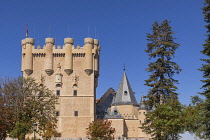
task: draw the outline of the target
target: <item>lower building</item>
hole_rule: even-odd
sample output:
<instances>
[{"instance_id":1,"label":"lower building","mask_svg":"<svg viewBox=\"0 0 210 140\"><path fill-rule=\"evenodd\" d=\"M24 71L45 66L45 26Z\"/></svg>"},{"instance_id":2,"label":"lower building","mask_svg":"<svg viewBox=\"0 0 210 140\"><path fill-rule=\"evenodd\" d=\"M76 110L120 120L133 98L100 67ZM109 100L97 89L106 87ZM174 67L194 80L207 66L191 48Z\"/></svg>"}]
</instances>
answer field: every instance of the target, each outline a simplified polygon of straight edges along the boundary
<instances>
[{"instance_id":1,"label":"lower building","mask_svg":"<svg viewBox=\"0 0 210 140\"><path fill-rule=\"evenodd\" d=\"M141 130L143 129L139 128L141 127L145 120L145 115L148 111L147 107L144 103L144 99L142 96L140 103L141 104L137 103L136 99L129 82L125 72L124 72L122 77L118 91L116 92L111 88L105 93L97 103L96 108L97 119L106 119L112 121L112 127L116 129L115 137L121 138L123 137L127 137L132 138L130 137L138 138L142 138L146 140L150 139L152 137Z\"/></svg>"}]
</instances>

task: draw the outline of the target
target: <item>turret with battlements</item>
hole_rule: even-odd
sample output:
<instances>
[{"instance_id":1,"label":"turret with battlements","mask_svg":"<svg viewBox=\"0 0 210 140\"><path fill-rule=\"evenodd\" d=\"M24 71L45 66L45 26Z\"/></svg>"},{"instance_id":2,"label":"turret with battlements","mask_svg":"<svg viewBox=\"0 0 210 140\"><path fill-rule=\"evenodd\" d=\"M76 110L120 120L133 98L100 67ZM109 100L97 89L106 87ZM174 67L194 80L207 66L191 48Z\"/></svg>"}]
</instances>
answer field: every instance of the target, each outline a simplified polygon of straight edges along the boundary
<instances>
[{"instance_id":1,"label":"turret with battlements","mask_svg":"<svg viewBox=\"0 0 210 140\"><path fill-rule=\"evenodd\" d=\"M34 45L36 41L32 38L26 38L21 41L22 49L22 65L21 70L24 77L30 77L35 78L40 85L45 86L54 92L59 98L59 104L55 106L58 113L58 127L57 131L62 132L61 137L86 137L86 129L89 123L95 120L95 102L96 88L98 84L99 68L100 47L98 39L89 38L85 38L83 47L74 47L74 38L64 38L64 45L59 45L55 46L55 38L45 38L45 44L42 48L39 44L36 48Z\"/></svg>"}]
</instances>

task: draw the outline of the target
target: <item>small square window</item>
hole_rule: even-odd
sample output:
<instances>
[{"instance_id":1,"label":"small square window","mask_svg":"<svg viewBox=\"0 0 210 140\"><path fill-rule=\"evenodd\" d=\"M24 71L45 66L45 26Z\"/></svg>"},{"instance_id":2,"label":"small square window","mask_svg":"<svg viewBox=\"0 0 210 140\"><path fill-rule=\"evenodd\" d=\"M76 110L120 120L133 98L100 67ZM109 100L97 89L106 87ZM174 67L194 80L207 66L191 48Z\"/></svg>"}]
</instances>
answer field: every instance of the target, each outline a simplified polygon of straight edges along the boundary
<instances>
[{"instance_id":1,"label":"small square window","mask_svg":"<svg viewBox=\"0 0 210 140\"><path fill-rule=\"evenodd\" d=\"M57 112L56 110L56 116L59 116L60 115L58 110Z\"/></svg>"},{"instance_id":2,"label":"small square window","mask_svg":"<svg viewBox=\"0 0 210 140\"><path fill-rule=\"evenodd\" d=\"M78 116L78 111L74 111L74 116Z\"/></svg>"},{"instance_id":3,"label":"small square window","mask_svg":"<svg viewBox=\"0 0 210 140\"><path fill-rule=\"evenodd\" d=\"M77 96L77 90L74 90L73 92L73 96Z\"/></svg>"},{"instance_id":4,"label":"small square window","mask_svg":"<svg viewBox=\"0 0 210 140\"><path fill-rule=\"evenodd\" d=\"M59 96L60 96L60 90L56 90L56 95Z\"/></svg>"}]
</instances>

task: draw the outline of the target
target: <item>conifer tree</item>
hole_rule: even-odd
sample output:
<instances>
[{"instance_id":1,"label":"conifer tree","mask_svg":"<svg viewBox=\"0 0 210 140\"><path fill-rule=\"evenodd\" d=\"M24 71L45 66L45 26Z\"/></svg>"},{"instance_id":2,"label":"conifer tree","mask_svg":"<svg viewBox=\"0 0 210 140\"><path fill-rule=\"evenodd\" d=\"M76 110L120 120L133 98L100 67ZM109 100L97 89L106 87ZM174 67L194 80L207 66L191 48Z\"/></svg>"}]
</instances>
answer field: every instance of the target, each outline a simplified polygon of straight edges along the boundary
<instances>
[{"instance_id":1,"label":"conifer tree","mask_svg":"<svg viewBox=\"0 0 210 140\"><path fill-rule=\"evenodd\" d=\"M154 62L151 62L147 65L149 66L146 70L152 74L149 77L149 79L145 80L145 85L151 87L146 97L148 98L147 103L150 108L151 109L154 105L156 106L164 102L168 99L178 99L176 91L177 87L174 84L178 83L178 81L174 79L173 80L173 76L176 72L178 74L181 70L177 64L171 60L174 56L175 52L179 45L179 44L174 42L174 39L172 35L174 34L172 30L171 31L171 26L169 25L170 21L166 20L165 20L160 24L156 21L152 26L154 31L150 34L146 34L149 42L147 45L147 50L145 50L148 54L150 59L155 60Z\"/></svg>"},{"instance_id":2,"label":"conifer tree","mask_svg":"<svg viewBox=\"0 0 210 140\"><path fill-rule=\"evenodd\" d=\"M148 80L144 80L146 81L145 85L151 87L146 97L149 99L146 102L150 109L153 109L146 115L146 119L142 126L143 131L151 135L153 140L166 140L170 139L172 140L176 140L180 138L179 133L182 133L184 131L183 122L183 111L182 113L183 108L181 104L178 100L178 95L176 92L177 87L174 85L179 82L172 78L176 72L178 74L181 70L177 64L171 60L174 56L175 52L179 45L179 44L174 42L174 38L172 37L173 33L169 24L170 23L168 20L164 20L160 25L157 21L153 25L153 31L151 34L147 34L147 39L150 42L146 45L148 46L146 51L151 59L155 62L150 62L148 66L147 71L151 73Z\"/></svg>"},{"instance_id":3,"label":"conifer tree","mask_svg":"<svg viewBox=\"0 0 210 140\"><path fill-rule=\"evenodd\" d=\"M204 20L207 24L205 26L207 30L207 35L206 33L207 39L205 40L205 44L203 44L203 50L200 52L203 53L203 54L208 57L205 59L200 59L204 62L205 62L199 70L203 72L203 76L204 80L200 80L205 84L201 87L205 90L201 93L200 94L205 96L205 100L202 105L203 115L203 120L199 121L202 123L202 127L203 129L201 133L202 133L203 138L205 138L209 139L210 137L210 58L209 60L210 54L210 0L205 0L204 5L203 12L204 16Z\"/></svg>"}]
</instances>

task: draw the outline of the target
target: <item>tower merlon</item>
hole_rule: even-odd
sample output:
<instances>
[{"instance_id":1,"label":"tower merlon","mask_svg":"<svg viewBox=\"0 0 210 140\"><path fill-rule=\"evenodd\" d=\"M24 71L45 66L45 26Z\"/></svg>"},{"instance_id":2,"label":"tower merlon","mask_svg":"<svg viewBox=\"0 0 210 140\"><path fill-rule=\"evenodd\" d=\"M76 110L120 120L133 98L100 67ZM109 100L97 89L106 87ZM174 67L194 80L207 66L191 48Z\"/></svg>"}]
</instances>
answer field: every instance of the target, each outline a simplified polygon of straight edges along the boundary
<instances>
[{"instance_id":1,"label":"tower merlon","mask_svg":"<svg viewBox=\"0 0 210 140\"><path fill-rule=\"evenodd\" d=\"M85 38L84 41L85 46L87 44L92 44L93 46L94 42L94 39L92 38Z\"/></svg>"},{"instance_id":2,"label":"tower merlon","mask_svg":"<svg viewBox=\"0 0 210 140\"><path fill-rule=\"evenodd\" d=\"M55 39L53 38L45 38L45 42L46 44L50 43L50 44L54 45L55 41Z\"/></svg>"},{"instance_id":3,"label":"tower merlon","mask_svg":"<svg viewBox=\"0 0 210 140\"><path fill-rule=\"evenodd\" d=\"M74 39L72 38L65 38L64 40L64 44L69 44L73 45L74 43Z\"/></svg>"},{"instance_id":4,"label":"tower merlon","mask_svg":"<svg viewBox=\"0 0 210 140\"><path fill-rule=\"evenodd\" d=\"M35 41L33 38L26 38L25 40L25 44L29 44L34 45Z\"/></svg>"},{"instance_id":5,"label":"tower merlon","mask_svg":"<svg viewBox=\"0 0 210 140\"><path fill-rule=\"evenodd\" d=\"M21 42L21 46L25 45L26 43L25 39L22 39Z\"/></svg>"}]
</instances>

